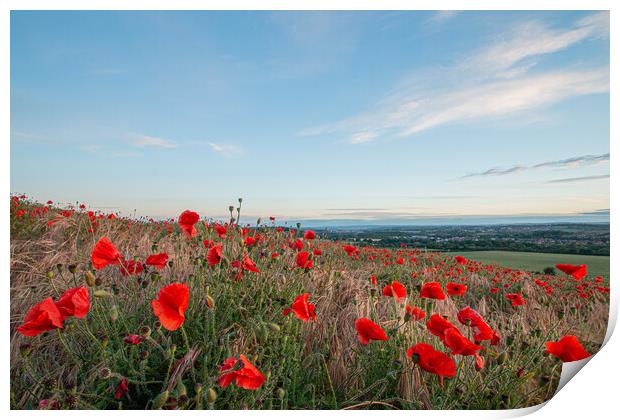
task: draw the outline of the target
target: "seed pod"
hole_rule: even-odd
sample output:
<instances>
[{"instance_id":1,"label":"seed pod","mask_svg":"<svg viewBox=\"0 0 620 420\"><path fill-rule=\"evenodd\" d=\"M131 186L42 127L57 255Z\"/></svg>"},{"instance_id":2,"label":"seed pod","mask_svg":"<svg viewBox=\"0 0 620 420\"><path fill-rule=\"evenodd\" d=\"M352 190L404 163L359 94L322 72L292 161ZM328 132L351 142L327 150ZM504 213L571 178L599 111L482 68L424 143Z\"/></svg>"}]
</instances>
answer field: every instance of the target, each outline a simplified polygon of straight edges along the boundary
<instances>
[{"instance_id":1,"label":"seed pod","mask_svg":"<svg viewBox=\"0 0 620 420\"><path fill-rule=\"evenodd\" d=\"M111 376L111 370L108 368L102 368L99 372L99 377L104 380L110 378Z\"/></svg>"},{"instance_id":2,"label":"seed pod","mask_svg":"<svg viewBox=\"0 0 620 420\"><path fill-rule=\"evenodd\" d=\"M93 292L93 295L98 298L101 298L108 297L112 296L109 292L103 289L98 289Z\"/></svg>"},{"instance_id":3,"label":"seed pod","mask_svg":"<svg viewBox=\"0 0 620 420\"><path fill-rule=\"evenodd\" d=\"M153 399L152 407L155 409L161 409L167 401L169 396L169 391L165 390L167 391L165 391L161 393Z\"/></svg>"},{"instance_id":4,"label":"seed pod","mask_svg":"<svg viewBox=\"0 0 620 420\"><path fill-rule=\"evenodd\" d=\"M140 335L145 338L149 338L151 334L151 328L148 326L142 326L140 329Z\"/></svg>"},{"instance_id":5,"label":"seed pod","mask_svg":"<svg viewBox=\"0 0 620 420\"><path fill-rule=\"evenodd\" d=\"M508 360L508 355L506 352L501 352L497 358L497 361L500 365L504 363Z\"/></svg>"},{"instance_id":6,"label":"seed pod","mask_svg":"<svg viewBox=\"0 0 620 420\"><path fill-rule=\"evenodd\" d=\"M90 287L94 287L95 285L96 279L94 275L91 271L87 271L84 273L84 277L86 284Z\"/></svg>"},{"instance_id":7,"label":"seed pod","mask_svg":"<svg viewBox=\"0 0 620 420\"><path fill-rule=\"evenodd\" d=\"M75 274L77 270L77 265L75 264L71 264L68 266L68 270L71 274Z\"/></svg>"},{"instance_id":8,"label":"seed pod","mask_svg":"<svg viewBox=\"0 0 620 420\"><path fill-rule=\"evenodd\" d=\"M283 400L285 398L286 394L285 390L281 388L278 388L277 391L277 395L280 400Z\"/></svg>"}]
</instances>

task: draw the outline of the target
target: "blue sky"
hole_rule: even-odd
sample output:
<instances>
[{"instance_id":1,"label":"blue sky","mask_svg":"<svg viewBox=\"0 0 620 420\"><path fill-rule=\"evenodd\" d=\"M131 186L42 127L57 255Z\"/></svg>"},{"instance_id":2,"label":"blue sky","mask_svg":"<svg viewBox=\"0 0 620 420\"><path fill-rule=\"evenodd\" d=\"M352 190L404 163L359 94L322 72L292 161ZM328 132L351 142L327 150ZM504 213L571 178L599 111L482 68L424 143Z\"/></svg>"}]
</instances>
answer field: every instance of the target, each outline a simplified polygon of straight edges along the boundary
<instances>
[{"instance_id":1,"label":"blue sky","mask_svg":"<svg viewBox=\"0 0 620 420\"><path fill-rule=\"evenodd\" d=\"M159 217L175 216L188 207L205 216L220 217L242 196L246 215L300 219L407 220L470 216L567 217L609 219L609 15L603 12L54 12L11 12L11 191L61 202L83 201L95 208Z\"/></svg>"}]
</instances>

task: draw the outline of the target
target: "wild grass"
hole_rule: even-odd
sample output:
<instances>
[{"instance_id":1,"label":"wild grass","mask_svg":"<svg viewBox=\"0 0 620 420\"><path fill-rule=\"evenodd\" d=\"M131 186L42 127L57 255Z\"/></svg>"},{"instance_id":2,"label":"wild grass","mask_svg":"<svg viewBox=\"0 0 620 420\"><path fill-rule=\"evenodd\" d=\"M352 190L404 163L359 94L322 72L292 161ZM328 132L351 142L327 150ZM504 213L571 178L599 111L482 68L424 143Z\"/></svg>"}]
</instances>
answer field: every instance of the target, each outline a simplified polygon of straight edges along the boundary
<instances>
[{"instance_id":1,"label":"wild grass","mask_svg":"<svg viewBox=\"0 0 620 420\"><path fill-rule=\"evenodd\" d=\"M302 232L277 231L271 224L252 226L248 235L261 234L266 238L249 248L244 245L241 228L230 228L224 240L202 222L197 223L198 237L188 240L174 223L170 234L162 223L101 218L94 227L84 210L65 218L54 208L40 217L29 218L37 203L22 202L20 208L30 212L17 218L14 202L11 207L11 408L34 409L44 400L57 402L61 408L110 409L178 408L183 409L478 409L519 408L543 403L554 394L561 370L561 361L543 353L545 343L567 334L575 334L592 354L599 348L606 331L609 303L608 294L593 291L587 300L576 295L574 281L557 276L545 279L555 284L551 297L533 282L534 274L472 263L461 271L451 256L408 249L386 250L363 248L358 259L346 255L340 244L318 239L304 241L305 250L312 247L324 250L322 256L313 256L314 267L308 271L295 267L295 252L287 245ZM485 369L476 371L473 357L454 356L458 373L441 386L437 377L421 370L405 354L407 348L419 342L431 343L438 350L449 352L441 342L427 331L424 322L404 321L406 303L446 317L471 339L469 327L457 323L456 312L467 305L478 311L503 339L497 346L484 345ZM15 331L32 305L49 296L56 299L66 290L83 284L86 271L96 274L96 286L88 286L92 305L86 319L65 320L65 328L27 338ZM96 241L103 236L109 237L126 259L136 258L142 261L151 253L167 252L172 262L162 271L147 269L138 276L121 277L117 265L94 272L89 258ZM150 303L162 286L178 281L190 286L190 301L182 329L172 332L158 327ZM217 382L223 360L245 354L267 378L259 389L219 388ZM437 301L418 298L420 284L430 281L458 281L468 285L466 296ZM358 317L369 317L385 329L390 340L361 346L354 325ZM317 321L305 323L291 315L281 315L299 294L307 292L316 305ZM231 263L246 251L261 273L244 273L244 279L236 281ZM203 239L222 243L225 261L211 268L206 264ZM409 297L401 303L380 293L384 285L396 279L407 287ZM521 291L528 303L514 308L503 294ZM122 378L128 378L128 394L117 400L113 392ZM123 343L128 334L141 334L148 339L134 346ZM503 288L499 293L490 293L491 286ZM372 275L377 277L376 287L369 282ZM406 264L394 263L401 256Z\"/></svg>"}]
</instances>

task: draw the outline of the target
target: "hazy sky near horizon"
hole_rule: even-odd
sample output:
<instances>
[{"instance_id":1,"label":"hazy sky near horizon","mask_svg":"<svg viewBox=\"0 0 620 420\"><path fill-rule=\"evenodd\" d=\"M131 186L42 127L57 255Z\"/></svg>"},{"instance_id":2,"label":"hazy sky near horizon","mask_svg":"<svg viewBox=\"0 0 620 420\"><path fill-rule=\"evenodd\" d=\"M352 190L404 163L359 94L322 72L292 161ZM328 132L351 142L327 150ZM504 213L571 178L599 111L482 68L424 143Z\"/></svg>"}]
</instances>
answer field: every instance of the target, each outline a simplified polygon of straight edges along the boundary
<instances>
[{"instance_id":1,"label":"hazy sky near horizon","mask_svg":"<svg viewBox=\"0 0 620 420\"><path fill-rule=\"evenodd\" d=\"M321 219L403 219L421 217L602 214L609 208L609 14L605 12L44 12L13 11L11 15L11 190L45 200L87 203L96 208L159 217L173 217L188 208L207 216L221 217L243 196L245 215Z\"/></svg>"}]
</instances>

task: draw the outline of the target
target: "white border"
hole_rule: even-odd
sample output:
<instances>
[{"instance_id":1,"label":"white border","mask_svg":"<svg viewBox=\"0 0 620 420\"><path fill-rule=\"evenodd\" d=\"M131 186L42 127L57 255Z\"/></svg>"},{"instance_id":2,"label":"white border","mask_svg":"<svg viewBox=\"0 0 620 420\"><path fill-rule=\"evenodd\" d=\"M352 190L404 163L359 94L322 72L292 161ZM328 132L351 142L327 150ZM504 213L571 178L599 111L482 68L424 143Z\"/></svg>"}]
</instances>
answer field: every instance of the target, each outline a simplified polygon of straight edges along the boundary
<instances>
[{"instance_id":1,"label":"white border","mask_svg":"<svg viewBox=\"0 0 620 420\"><path fill-rule=\"evenodd\" d=\"M427 1L375 0L342 1L334 0L294 1L270 0L259 1L243 0L213 1L178 0L57 0L3 0L0 4L0 124L3 150L0 154L0 170L3 174L3 198L8 199L10 191L10 73L10 10L245 10L452 10L611 10L611 139L619 139L618 126L618 96L613 89L618 71L618 54L613 52L618 46L618 6L614 7L618 2L598 0L587 1L569 0L537 0L503 1L475 0L464 1L446 0ZM606 346L588 363L589 367L579 374L579 378L570 382L540 410L535 409L492 411L417 412L413 413L381 412L381 416L413 416L427 418L445 418L474 419L516 417L530 413L532 418L555 417L565 419L608 419L618 397L616 385L620 371L618 357L620 346L617 337L611 336L617 317L618 295L617 282L613 281L611 289L611 314ZM268 418L287 418L293 415L298 418L311 418L317 414L310 411L284 412L189 412L156 412L151 415L168 417L183 416L194 417L215 415L221 419L235 418L244 414ZM2 352L6 363L2 365L2 380L1 390L3 411L9 411L9 294L4 295L5 314L2 323L4 342ZM612 238L611 257L611 278L618 272L619 256L618 247L613 246L618 236L618 228L614 221L619 195L614 190L615 170L609 166L612 174L610 181L611 233ZM0 207L0 218L4 223L2 247L0 259L6 278L4 287L8 287L10 253L9 249L8 208L6 204ZM64 419L66 412L11 411L9 415L28 418L44 416ZM321 415L356 418L377 417L377 412L361 411L349 412L322 412ZM610 144L611 162L616 162L617 141ZM103 418L110 414L101 411L87 413L95 418ZM124 417L137 415L118 412L113 415Z\"/></svg>"}]
</instances>

